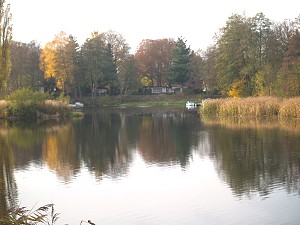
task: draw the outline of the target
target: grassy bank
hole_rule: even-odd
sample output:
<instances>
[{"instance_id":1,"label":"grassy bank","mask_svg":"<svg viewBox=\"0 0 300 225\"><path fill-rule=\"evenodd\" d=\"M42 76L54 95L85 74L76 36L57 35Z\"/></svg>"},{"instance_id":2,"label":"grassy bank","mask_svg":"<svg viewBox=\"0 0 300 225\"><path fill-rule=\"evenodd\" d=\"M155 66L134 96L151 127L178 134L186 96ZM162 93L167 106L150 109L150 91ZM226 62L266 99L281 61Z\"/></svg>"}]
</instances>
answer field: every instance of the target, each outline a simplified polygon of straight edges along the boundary
<instances>
[{"instance_id":1,"label":"grassy bank","mask_svg":"<svg viewBox=\"0 0 300 225\"><path fill-rule=\"evenodd\" d=\"M204 100L205 96L188 94L182 93L177 93L179 94L165 95L167 94L139 95L117 96L97 96L94 103L90 97L86 97L82 99L85 105L108 106L131 106L150 105L180 106L184 106L187 101L194 101L198 102L203 98Z\"/></svg>"},{"instance_id":2,"label":"grassy bank","mask_svg":"<svg viewBox=\"0 0 300 225\"><path fill-rule=\"evenodd\" d=\"M274 97L247 97L249 98L234 99L236 98L216 99L212 99L204 101L200 110L200 113L207 116L232 117L266 117L289 118L300 118L300 97L298 97L287 99L282 99Z\"/></svg>"}]
</instances>

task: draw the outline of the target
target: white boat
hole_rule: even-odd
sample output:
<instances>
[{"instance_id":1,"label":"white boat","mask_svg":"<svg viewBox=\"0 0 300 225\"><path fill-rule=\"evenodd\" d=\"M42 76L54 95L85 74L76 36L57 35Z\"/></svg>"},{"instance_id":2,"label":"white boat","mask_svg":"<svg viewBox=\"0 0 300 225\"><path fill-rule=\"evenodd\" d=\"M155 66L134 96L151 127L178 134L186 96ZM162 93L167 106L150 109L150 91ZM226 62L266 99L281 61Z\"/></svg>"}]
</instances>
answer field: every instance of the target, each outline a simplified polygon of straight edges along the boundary
<instances>
[{"instance_id":1,"label":"white boat","mask_svg":"<svg viewBox=\"0 0 300 225\"><path fill-rule=\"evenodd\" d=\"M200 104L192 101L188 101L187 103L186 101L186 107L199 107L200 105Z\"/></svg>"},{"instance_id":2,"label":"white boat","mask_svg":"<svg viewBox=\"0 0 300 225\"><path fill-rule=\"evenodd\" d=\"M75 102L75 104L68 104L68 107L75 108L80 108L84 107L84 104L79 102Z\"/></svg>"}]
</instances>

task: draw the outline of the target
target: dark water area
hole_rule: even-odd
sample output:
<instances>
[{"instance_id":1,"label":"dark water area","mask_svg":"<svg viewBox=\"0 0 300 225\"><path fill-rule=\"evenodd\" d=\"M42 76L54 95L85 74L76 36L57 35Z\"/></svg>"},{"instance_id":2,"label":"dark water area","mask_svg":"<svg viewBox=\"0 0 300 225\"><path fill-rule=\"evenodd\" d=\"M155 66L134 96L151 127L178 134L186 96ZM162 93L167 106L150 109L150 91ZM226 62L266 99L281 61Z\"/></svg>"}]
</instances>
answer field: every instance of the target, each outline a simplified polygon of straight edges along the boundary
<instances>
[{"instance_id":1,"label":"dark water area","mask_svg":"<svg viewBox=\"0 0 300 225\"><path fill-rule=\"evenodd\" d=\"M0 122L0 216L4 215L11 206L18 205L30 208L55 203L55 210L61 214L57 224L79 224L83 221L90 220L96 224L267 224L300 224L300 131L299 120L282 122L265 120L235 121L201 118L196 111L191 111L184 108L164 107L120 107L118 108L101 108L85 110L85 118L73 121L42 121L33 124L19 123L10 124L4 121Z\"/></svg>"}]
</instances>

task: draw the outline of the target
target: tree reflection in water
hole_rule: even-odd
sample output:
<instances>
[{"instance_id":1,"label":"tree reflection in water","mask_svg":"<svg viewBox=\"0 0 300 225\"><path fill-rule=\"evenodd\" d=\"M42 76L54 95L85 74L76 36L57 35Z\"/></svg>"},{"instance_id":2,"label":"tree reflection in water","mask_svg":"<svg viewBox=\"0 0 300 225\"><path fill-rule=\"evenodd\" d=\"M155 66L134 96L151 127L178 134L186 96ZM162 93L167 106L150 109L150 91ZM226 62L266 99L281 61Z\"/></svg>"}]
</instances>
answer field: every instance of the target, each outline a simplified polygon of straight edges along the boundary
<instances>
[{"instance_id":1,"label":"tree reflection in water","mask_svg":"<svg viewBox=\"0 0 300 225\"><path fill-rule=\"evenodd\" d=\"M296 121L284 121L280 124L278 121L262 119L261 120L253 119L246 120L244 119L214 119L204 118L203 121L209 127L208 130L211 134L212 149L215 155L216 161L216 167L220 175L232 189L236 196L246 196L251 197L252 193L258 192L263 196L267 195L275 188L279 186L284 186L287 192L298 192L300 195L300 180L299 176L300 172L300 129Z\"/></svg>"},{"instance_id":2,"label":"tree reflection in water","mask_svg":"<svg viewBox=\"0 0 300 225\"><path fill-rule=\"evenodd\" d=\"M63 183L70 183L82 169L86 168L95 178L99 182L105 177L112 179L118 179L127 175L134 160L135 155L139 154L146 164L162 167L176 165L186 168L194 154L210 158L214 163L220 177L228 184L235 196L242 197L246 196L250 197L257 192L262 196L267 196L274 188L283 187L289 192L299 192L300 188L300 137L300 129L296 122L286 121L281 122L265 120L236 120L232 121L201 118L195 113L166 108L157 110L151 108L141 109L129 109L116 108L107 110L103 109L97 111L87 112L84 119L76 121L55 121L44 123L17 125L1 124L0 133L0 205L1 213L5 213L7 209L16 203L18 193L13 169L24 170L33 165L42 166L46 165Z\"/></svg>"},{"instance_id":3,"label":"tree reflection in water","mask_svg":"<svg viewBox=\"0 0 300 225\"><path fill-rule=\"evenodd\" d=\"M0 129L0 218L7 214L8 210L12 207L16 205L18 194L13 168L14 166L14 155L12 150L12 146L10 144L10 140L7 135L7 132L10 132L10 130L6 130Z\"/></svg>"}]
</instances>

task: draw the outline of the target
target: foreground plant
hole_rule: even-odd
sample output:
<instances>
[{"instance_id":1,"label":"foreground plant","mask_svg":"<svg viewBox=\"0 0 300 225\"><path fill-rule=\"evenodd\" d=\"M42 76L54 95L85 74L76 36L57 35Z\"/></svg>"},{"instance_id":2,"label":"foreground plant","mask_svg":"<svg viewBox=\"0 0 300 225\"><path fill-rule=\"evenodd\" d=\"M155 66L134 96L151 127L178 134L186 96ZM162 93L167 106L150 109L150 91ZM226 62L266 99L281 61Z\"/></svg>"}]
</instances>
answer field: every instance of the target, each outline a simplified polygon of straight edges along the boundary
<instances>
[{"instance_id":1,"label":"foreground plant","mask_svg":"<svg viewBox=\"0 0 300 225\"><path fill-rule=\"evenodd\" d=\"M35 225L40 223L43 224L50 225L54 225L57 221L59 218L59 213L56 213L54 209L54 204L47 204L47 205L40 207L34 211L26 209L26 207L15 207L11 208L8 212L8 215L3 218L0 219L0 224L3 225Z\"/></svg>"}]
</instances>

